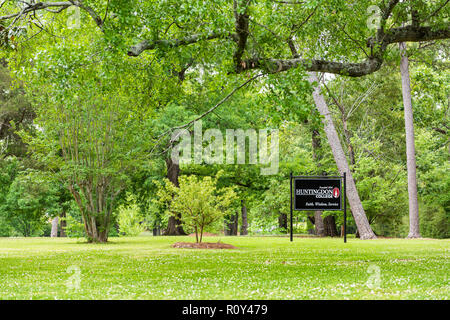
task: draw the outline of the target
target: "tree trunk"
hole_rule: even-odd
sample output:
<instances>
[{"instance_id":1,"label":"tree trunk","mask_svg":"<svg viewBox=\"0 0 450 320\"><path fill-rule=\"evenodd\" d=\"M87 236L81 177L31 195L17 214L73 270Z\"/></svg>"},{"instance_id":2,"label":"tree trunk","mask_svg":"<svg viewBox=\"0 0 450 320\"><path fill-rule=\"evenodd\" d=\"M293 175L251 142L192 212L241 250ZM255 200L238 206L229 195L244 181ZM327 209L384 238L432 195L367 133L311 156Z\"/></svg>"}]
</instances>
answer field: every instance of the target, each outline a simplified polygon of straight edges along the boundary
<instances>
[{"instance_id":1,"label":"tree trunk","mask_svg":"<svg viewBox=\"0 0 450 320\"><path fill-rule=\"evenodd\" d=\"M238 229L238 213L234 214L236 215L232 215L228 217L227 218L225 221L225 230L224 234L230 236L237 235Z\"/></svg>"},{"instance_id":2,"label":"tree trunk","mask_svg":"<svg viewBox=\"0 0 450 320\"><path fill-rule=\"evenodd\" d=\"M183 229L179 215L176 217L171 215L168 221L168 225L167 229L164 234L167 235L187 235ZM170 157L166 159L167 171L167 178L177 187L179 187L178 179L180 171L179 165L173 162Z\"/></svg>"},{"instance_id":3,"label":"tree trunk","mask_svg":"<svg viewBox=\"0 0 450 320\"><path fill-rule=\"evenodd\" d=\"M278 220L279 228L284 229L287 233L288 227L288 219L286 214L280 213Z\"/></svg>"},{"instance_id":4,"label":"tree trunk","mask_svg":"<svg viewBox=\"0 0 450 320\"><path fill-rule=\"evenodd\" d=\"M419 221L419 211L417 191L416 168L415 149L412 102L409 72L409 63L406 50L406 43L400 43L401 59L400 69L402 81L402 90L404 109L406 140L407 169L408 177L409 212L409 218L410 224L408 238L420 238Z\"/></svg>"},{"instance_id":5,"label":"tree trunk","mask_svg":"<svg viewBox=\"0 0 450 320\"><path fill-rule=\"evenodd\" d=\"M348 152L350 160L351 165L355 166L355 154L353 146L351 142L351 134L349 130L348 129L348 122L347 115L346 117L344 113L342 116L343 125L343 129L346 142L348 148Z\"/></svg>"},{"instance_id":6,"label":"tree trunk","mask_svg":"<svg viewBox=\"0 0 450 320\"><path fill-rule=\"evenodd\" d=\"M321 95L320 85L318 84L314 89L313 95L314 101L319 112L324 118L324 129L337 166L340 174L347 173L347 188L346 193L351 209L352 214L360 234L361 239L375 239L376 237L371 228L359 197L354 180L352 175L340 141L332 120L332 118L325 100L322 94ZM310 73L310 77L309 79L311 83L315 82L320 83L315 73Z\"/></svg>"},{"instance_id":7,"label":"tree trunk","mask_svg":"<svg viewBox=\"0 0 450 320\"><path fill-rule=\"evenodd\" d=\"M312 151L313 159L316 163L318 170L321 166L320 161L321 157L319 152L321 147L321 143L319 130L313 128L312 133ZM315 226L315 230L314 231L316 236L322 237L325 236L325 232L324 227L322 216L322 211L315 211L314 213L314 217L313 221L311 221L314 225Z\"/></svg>"},{"instance_id":8,"label":"tree trunk","mask_svg":"<svg viewBox=\"0 0 450 320\"><path fill-rule=\"evenodd\" d=\"M67 237L65 230L66 226L67 226L66 219L66 213L64 210L61 214L60 225L60 231L59 236L62 237Z\"/></svg>"},{"instance_id":9,"label":"tree trunk","mask_svg":"<svg viewBox=\"0 0 450 320\"><path fill-rule=\"evenodd\" d=\"M314 221L315 231L315 235L321 237L325 236L324 222L322 218L322 211L315 211L314 214Z\"/></svg>"},{"instance_id":10,"label":"tree trunk","mask_svg":"<svg viewBox=\"0 0 450 320\"><path fill-rule=\"evenodd\" d=\"M92 180L87 179L84 184L80 184L80 188L83 195L83 198L81 194L73 184L69 184L69 189L72 194L77 205L80 210L86 234L87 241L91 243L95 242L100 243L107 243L109 231L111 224L111 216L115 197L119 194L120 190L116 190L115 194L105 194L105 187L93 186Z\"/></svg>"},{"instance_id":11,"label":"tree trunk","mask_svg":"<svg viewBox=\"0 0 450 320\"><path fill-rule=\"evenodd\" d=\"M58 217L56 217L52 219L51 238L52 237L57 237L58 235L58 219L59 221Z\"/></svg>"},{"instance_id":12,"label":"tree trunk","mask_svg":"<svg viewBox=\"0 0 450 320\"><path fill-rule=\"evenodd\" d=\"M244 203L244 200L241 200L241 212L242 222L240 235L248 235L248 226L247 213L247 209Z\"/></svg>"},{"instance_id":13,"label":"tree trunk","mask_svg":"<svg viewBox=\"0 0 450 320\"><path fill-rule=\"evenodd\" d=\"M338 234L334 216L328 216L323 219L324 228L325 232L325 236L335 237L339 235Z\"/></svg>"},{"instance_id":14,"label":"tree trunk","mask_svg":"<svg viewBox=\"0 0 450 320\"><path fill-rule=\"evenodd\" d=\"M315 235L316 234L315 229L316 228L312 226L315 226L315 220L314 216L311 216L308 212L306 224L307 229L307 233L311 235Z\"/></svg>"}]
</instances>

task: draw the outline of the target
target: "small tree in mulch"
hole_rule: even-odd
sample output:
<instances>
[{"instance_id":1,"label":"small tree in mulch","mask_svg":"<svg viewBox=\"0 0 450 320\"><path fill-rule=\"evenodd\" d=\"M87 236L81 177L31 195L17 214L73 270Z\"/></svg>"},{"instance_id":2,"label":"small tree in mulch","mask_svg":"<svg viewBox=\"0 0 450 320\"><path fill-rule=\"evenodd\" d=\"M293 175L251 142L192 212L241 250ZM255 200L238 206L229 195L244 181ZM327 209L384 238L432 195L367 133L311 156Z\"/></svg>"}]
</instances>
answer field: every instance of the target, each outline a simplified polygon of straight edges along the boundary
<instances>
[{"instance_id":1,"label":"small tree in mulch","mask_svg":"<svg viewBox=\"0 0 450 320\"><path fill-rule=\"evenodd\" d=\"M217 188L217 178L205 177L203 179L193 176L183 176L179 178L179 187L177 188L169 182L165 185L166 193L173 196L170 207L170 215L180 214L182 218L182 222L184 226L195 231L197 243L201 243L205 228L220 220L223 220L224 215L228 214L234 210L234 205L237 199L237 195L232 188Z\"/></svg>"}]
</instances>

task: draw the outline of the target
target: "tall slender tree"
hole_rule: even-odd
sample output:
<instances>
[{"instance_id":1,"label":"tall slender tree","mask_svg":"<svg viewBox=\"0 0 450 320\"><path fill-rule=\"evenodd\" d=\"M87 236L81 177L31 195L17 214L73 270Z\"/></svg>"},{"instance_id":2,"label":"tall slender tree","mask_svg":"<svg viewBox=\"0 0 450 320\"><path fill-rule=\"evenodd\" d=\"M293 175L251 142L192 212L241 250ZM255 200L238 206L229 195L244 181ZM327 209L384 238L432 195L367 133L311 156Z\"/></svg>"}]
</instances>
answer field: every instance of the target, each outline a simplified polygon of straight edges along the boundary
<instances>
[{"instance_id":1,"label":"tall slender tree","mask_svg":"<svg viewBox=\"0 0 450 320\"><path fill-rule=\"evenodd\" d=\"M409 62L407 54L406 43L402 42L399 45L400 48L401 58L400 68L402 81L402 90L404 110L405 127L406 137L406 150L407 162L408 184L409 208L409 231L408 238L420 238L419 219L419 211L417 189L416 167L415 146L412 102L409 69Z\"/></svg>"},{"instance_id":2,"label":"tall slender tree","mask_svg":"<svg viewBox=\"0 0 450 320\"><path fill-rule=\"evenodd\" d=\"M360 199L356 186L340 141L324 96L322 95L318 77L316 73L310 73L309 81L315 85L313 95L314 101L319 112L324 118L324 129L334 157L338 170L342 175L345 171L347 174L347 184L346 193L357 228L361 239L374 239L376 236L371 228Z\"/></svg>"}]
</instances>

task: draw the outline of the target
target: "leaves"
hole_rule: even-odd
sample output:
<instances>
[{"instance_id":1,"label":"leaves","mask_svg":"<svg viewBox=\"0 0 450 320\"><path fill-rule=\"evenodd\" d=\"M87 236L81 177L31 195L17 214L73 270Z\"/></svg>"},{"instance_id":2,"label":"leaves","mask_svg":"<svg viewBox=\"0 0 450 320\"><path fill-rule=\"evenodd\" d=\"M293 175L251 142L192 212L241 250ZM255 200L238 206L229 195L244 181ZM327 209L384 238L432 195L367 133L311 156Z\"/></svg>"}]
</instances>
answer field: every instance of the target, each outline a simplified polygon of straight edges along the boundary
<instances>
[{"instance_id":1,"label":"leaves","mask_svg":"<svg viewBox=\"0 0 450 320\"><path fill-rule=\"evenodd\" d=\"M203 231L208 227L223 219L225 215L232 213L237 199L236 194L232 188L217 188L217 175L215 179L209 177L199 178L192 175L190 176L181 176L179 179L179 188L176 187L167 180L164 188L160 188L158 193L159 199L158 201L167 204L167 212L175 216L181 215L181 219L184 226L190 230L194 230L197 235L197 242L201 242Z\"/></svg>"}]
</instances>

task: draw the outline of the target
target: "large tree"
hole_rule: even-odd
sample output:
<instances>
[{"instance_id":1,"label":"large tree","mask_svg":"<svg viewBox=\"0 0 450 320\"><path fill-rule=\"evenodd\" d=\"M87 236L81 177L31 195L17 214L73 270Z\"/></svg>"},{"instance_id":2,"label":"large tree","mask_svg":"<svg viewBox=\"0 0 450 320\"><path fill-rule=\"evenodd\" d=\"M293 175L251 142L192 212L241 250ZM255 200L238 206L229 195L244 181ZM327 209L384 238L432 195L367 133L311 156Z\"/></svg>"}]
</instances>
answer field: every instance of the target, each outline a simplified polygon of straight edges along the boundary
<instances>
[{"instance_id":1,"label":"large tree","mask_svg":"<svg viewBox=\"0 0 450 320\"><path fill-rule=\"evenodd\" d=\"M410 225L408 238L420 238L419 219L419 210L417 188L416 163L415 150L414 128L410 78L409 69L409 62L406 49L406 43L400 43L399 45L401 53L401 62L400 67L402 82L402 87L404 112L406 139L406 151L407 161L408 183L409 205L409 219Z\"/></svg>"},{"instance_id":2,"label":"large tree","mask_svg":"<svg viewBox=\"0 0 450 320\"><path fill-rule=\"evenodd\" d=\"M371 239L376 237L371 228L360 199L353 176L337 133L327 104L324 97L321 92L319 81L316 75L313 72L310 77L311 81L315 84L315 89L313 95L316 106L320 113L324 118L324 130L328 138L328 140L340 174L347 173L347 185L346 192L347 198L350 204L352 214L355 220L358 230L361 239Z\"/></svg>"},{"instance_id":3,"label":"large tree","mask_svg":"<svg viewBox=\"0 0 450 320\"><path fill-rule=\"evenodd\" d=\"M35 95L33 100L38 116L34 122L40 129L37 134L26 138L36 160L44 164L48 171L53 172L71 193L80 211L88 241L93 242L106 242L113 220L113 216L119 194L126 189L129 182L130 172L138 168L149 149L147 136L150 129L147 122L146 108L138 102L139 94L133 91L133 83L126 81L123 73L118 76L114 69L109 69L108 61L116 59L114 54L107 53L102 60L94 63L88 58L82 61L69 54L65 46L46 54L52 58L67 58L65 68L48 69L45 60L39 60L35 63L27 66L25 74L29 88L39 91L40 95ZM92 50L89 41L84 50ZM126 67L131 73L135 69ZM118 61L114 67L121 66ZM89 68L84 67L85 63Z\"/></svg>"}]
</instances>

